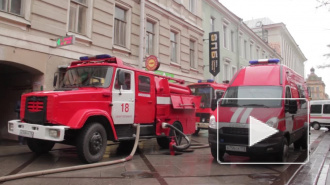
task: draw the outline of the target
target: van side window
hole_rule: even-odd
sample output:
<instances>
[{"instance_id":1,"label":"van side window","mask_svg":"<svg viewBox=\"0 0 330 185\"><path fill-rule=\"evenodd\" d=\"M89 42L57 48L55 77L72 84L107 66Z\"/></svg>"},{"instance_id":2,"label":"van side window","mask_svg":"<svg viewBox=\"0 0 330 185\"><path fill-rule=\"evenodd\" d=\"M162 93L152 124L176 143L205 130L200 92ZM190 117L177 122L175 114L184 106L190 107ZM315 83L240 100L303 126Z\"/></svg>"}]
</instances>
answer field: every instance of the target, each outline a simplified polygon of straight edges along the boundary
<instances>
[{"instance_id":1,"label":"van side window","mask_svg":"<svg viewBox=\"0 0 330 185\"><path fill-rule=\"evenodd\" d=\"M323 105L311 105L311 113L317 114L321 114L322 106Z\"/></svg>"},{"instance_id":2,"label":"van side window","mask_svg":"<svg viewBox=\"0 0 330 185\"><path fill-rule=\"evenodd\" d=\"M330 104L324 104L323 111L324 114L330 114Z\"/></svg>"},{"instance_id":3,"label":"van side window","mask_svg":"<svg viewBox=\"0 0 330 185\"><path fill-rule=\"evenodd\" d=\"M145 76L139 76L138 79L139 80L138 85L138 90L141 92L148 92L149 94L150 90L150 78Z\"/></svg>"}]
</instances>

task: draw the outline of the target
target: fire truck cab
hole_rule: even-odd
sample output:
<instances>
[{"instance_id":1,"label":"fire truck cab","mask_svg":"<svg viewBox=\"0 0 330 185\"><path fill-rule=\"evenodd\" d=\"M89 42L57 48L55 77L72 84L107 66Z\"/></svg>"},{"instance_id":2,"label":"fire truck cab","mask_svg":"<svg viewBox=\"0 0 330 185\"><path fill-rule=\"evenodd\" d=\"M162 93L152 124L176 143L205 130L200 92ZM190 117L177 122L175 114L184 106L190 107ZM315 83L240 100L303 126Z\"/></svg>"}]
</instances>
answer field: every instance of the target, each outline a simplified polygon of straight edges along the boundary
<instances>
[{"instance_id":1,"label":"fire truck cab","mask_svg":"<svg viewBox=\"0 0 330 185\"><path fill-rule=\"evenodd\" d=\"M250 61L250 66L241 69L234 77L231 81L224 96L220 101L218 105L218 118L212 115L210 119L209 134L209 141L212 155L217 160L217 153L220 161L224 161L224 154L255 157L272 155L276 157L276 161L285 162L288 157L288 147L293 143L295 149L307 149L308 145L308 103L305 98L308 98L307 88L303 77L299 75L294 71L287 67L279 64L279 59L264 59L262 60ZM249 127L251 116L273 128L278 129L277 133L251 146L249 144L249 134L251 134Z\"/></svg>"},{"instance_id":2,"label":"fire truck cab","mask_svg":"<svg viewBox=\"0 0 330 185\"><path fill-rule=\"evenodd\" d=\"M9 133L26 137L29 148L36 153L42 153L50 151L56 142L75 145L77 149L78 155L83 162L90 163L96 162L102 159L108 141L123 142L135 139L136 128L133 124L140 124L140 138L157 138L158 143L161 147L168 148L171 139L167 137L174 135L173 130L161 127L164 122L174 126L187 135L195 132L195 107L199 106L199 98L192 95L190 89L183 85L184 81L167 77L155 75L149 72L127 66L118 58L107 55L98 55L93 57L80 57L79 61L72 62L63 77L58 83L58 88L52 91L35 92L23 95L21 99L21 107L20 120L13 120L8 122L8 129ZM171 83L167 80L174 80L180 84ZM180 137L176 141L180 142Z\"/></svg>"},{"instance_id":3,"label":"fire truck cab","mask_svg":"<svg viewBox=\"0 0 330 185\"><path fill-rule=\"evenodd\" d=\"M222 97L227 88L228 84L217 83L213 80L209 79L205 81L200 80L196 83L188 85L191 90L193 95L201 97L201 101L200 106L196 111L196 129L194 134L197 135L201 129L208 129L209 125L209 119L211 115L217 115L215 103Z\"/></svg>"}]
</instances>

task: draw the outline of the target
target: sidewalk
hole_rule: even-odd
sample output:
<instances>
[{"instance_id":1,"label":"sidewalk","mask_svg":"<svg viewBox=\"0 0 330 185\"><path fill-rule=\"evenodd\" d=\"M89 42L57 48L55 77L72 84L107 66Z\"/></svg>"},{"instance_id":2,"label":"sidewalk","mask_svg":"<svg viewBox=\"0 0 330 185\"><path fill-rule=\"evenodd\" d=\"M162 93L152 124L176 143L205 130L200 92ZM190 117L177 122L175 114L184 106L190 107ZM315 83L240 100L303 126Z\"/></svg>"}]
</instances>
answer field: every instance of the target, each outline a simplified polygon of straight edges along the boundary
<instances>
[{"instance_id":1,"label":"sidewalk","mask_svg":"<svg viewBox=\"0 0 330 185\"><path fill-rule=\"evenodd\" d=\"M312 153L311 152L309 162L304 165L300 167L300 169L297 173L293 178L289 185L330 185L330 178L327 177L330 175L329 167L330 165L330 155L329 151L330 147L330 132L325 132L323 137L321 141L316 140L315 142L319 142L317 148L313 149L313 145L311 145Z\"/></svg>"}]
</instances>

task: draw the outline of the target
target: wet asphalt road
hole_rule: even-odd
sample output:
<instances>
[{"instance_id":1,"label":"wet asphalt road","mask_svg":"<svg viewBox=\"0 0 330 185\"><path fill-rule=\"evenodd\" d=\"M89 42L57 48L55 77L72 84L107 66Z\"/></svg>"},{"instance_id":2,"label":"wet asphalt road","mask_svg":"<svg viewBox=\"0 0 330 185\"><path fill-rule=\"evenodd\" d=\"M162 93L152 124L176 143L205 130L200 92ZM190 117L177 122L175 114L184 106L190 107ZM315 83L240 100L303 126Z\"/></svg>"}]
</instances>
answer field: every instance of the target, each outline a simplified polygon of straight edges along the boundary
<instances>
[{"instance_id":1,"label":"wet asphalt road","mask_svg":"<svg viewBox=\"0 0 330 185\"><path fill-rule=\"evenodd\" d=\"M293 165L287 164L283 165L273 164L219 164L211 155L209 148L197 149L192 152L183 153L175 156L169 155L169 151L165 149L161 149L157 144L156 139L140 141L138 150L131 161L114 165L60 173L45 175L14 180L0 183L5 185L14 184L54 184L58 185L75 184L121 184L125 185L134 184L159 184L163 185L170 184L245 184L286 184L292 177L292 176L302 165ZM50 153L38 156L30 152L26 145L7 144L9 145L0 145L0 176L10 175L28 172L72 166L78 165L82 164L77 157L75 148L70 146L57 144ZM109 144L105 155L103 161L107 161L124 158L129 154L131 149L117 144ZM312 151L311 155L315 151L324 136L330 134L324 130L316 131L312 130L312 134L310 137ZM290 161L299 161L306 157L306 151L294 151L292 146L290 146ZM199 136L192 136L191 138L193 143L207 143L207 130L200 132ZM257 162L245 157L230 156L226 155L224 159L228 162ZM314 182L314 179L310 179L310 183Z\"/></svg>"}]
</instances>

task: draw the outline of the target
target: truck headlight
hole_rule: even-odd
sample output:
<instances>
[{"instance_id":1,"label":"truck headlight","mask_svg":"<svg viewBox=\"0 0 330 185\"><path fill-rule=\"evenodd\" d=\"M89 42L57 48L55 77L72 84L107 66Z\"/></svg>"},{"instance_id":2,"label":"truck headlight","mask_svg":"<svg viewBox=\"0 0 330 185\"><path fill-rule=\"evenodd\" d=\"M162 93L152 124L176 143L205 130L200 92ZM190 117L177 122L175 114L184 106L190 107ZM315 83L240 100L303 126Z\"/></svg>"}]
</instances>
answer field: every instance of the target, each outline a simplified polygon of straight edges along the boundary
<instances>
[{"instance_id":1,"label":"truck headlight","mask_svg":"<svg viewBox=\"0 0 330 185\"><path fill-rule=\"evenodd\" d=\"M210 115L209 126L210 128L217 129L216 120L214 115L212 115L211 117Z\"/></svg>"},{"instance_id":2,"label":"truck headlight","mask_svg":"<svg viewBox=\"0 0 330 185\"><path fill-rule=\"evenodd\" d=\"M14 129L14 124L13 123L9 123L8 125L8 129L9 131L13 131Z\"/></svg>"},{"instance_id":3,"label":"truck headlight","mask_svg":"<svg viewBox=\"0 0 330 185\"><path fill-rule=\"evenodd\" d=\"M278 128L278 118L276 117L272 117L274 118L270 118L266 123L267 125L276 129Z\"/></svg>"},{"instance_id":4,"label":"truck headlight","mask_svg":"<svg viewBox=\"0 0 330 185\"><path fill-rule=\"evenodd\" d=\"M60 130L54 129L50 129L49 132L49 136L55 138L59 138L60 136Z\"/></svg>"}]
</instances>

